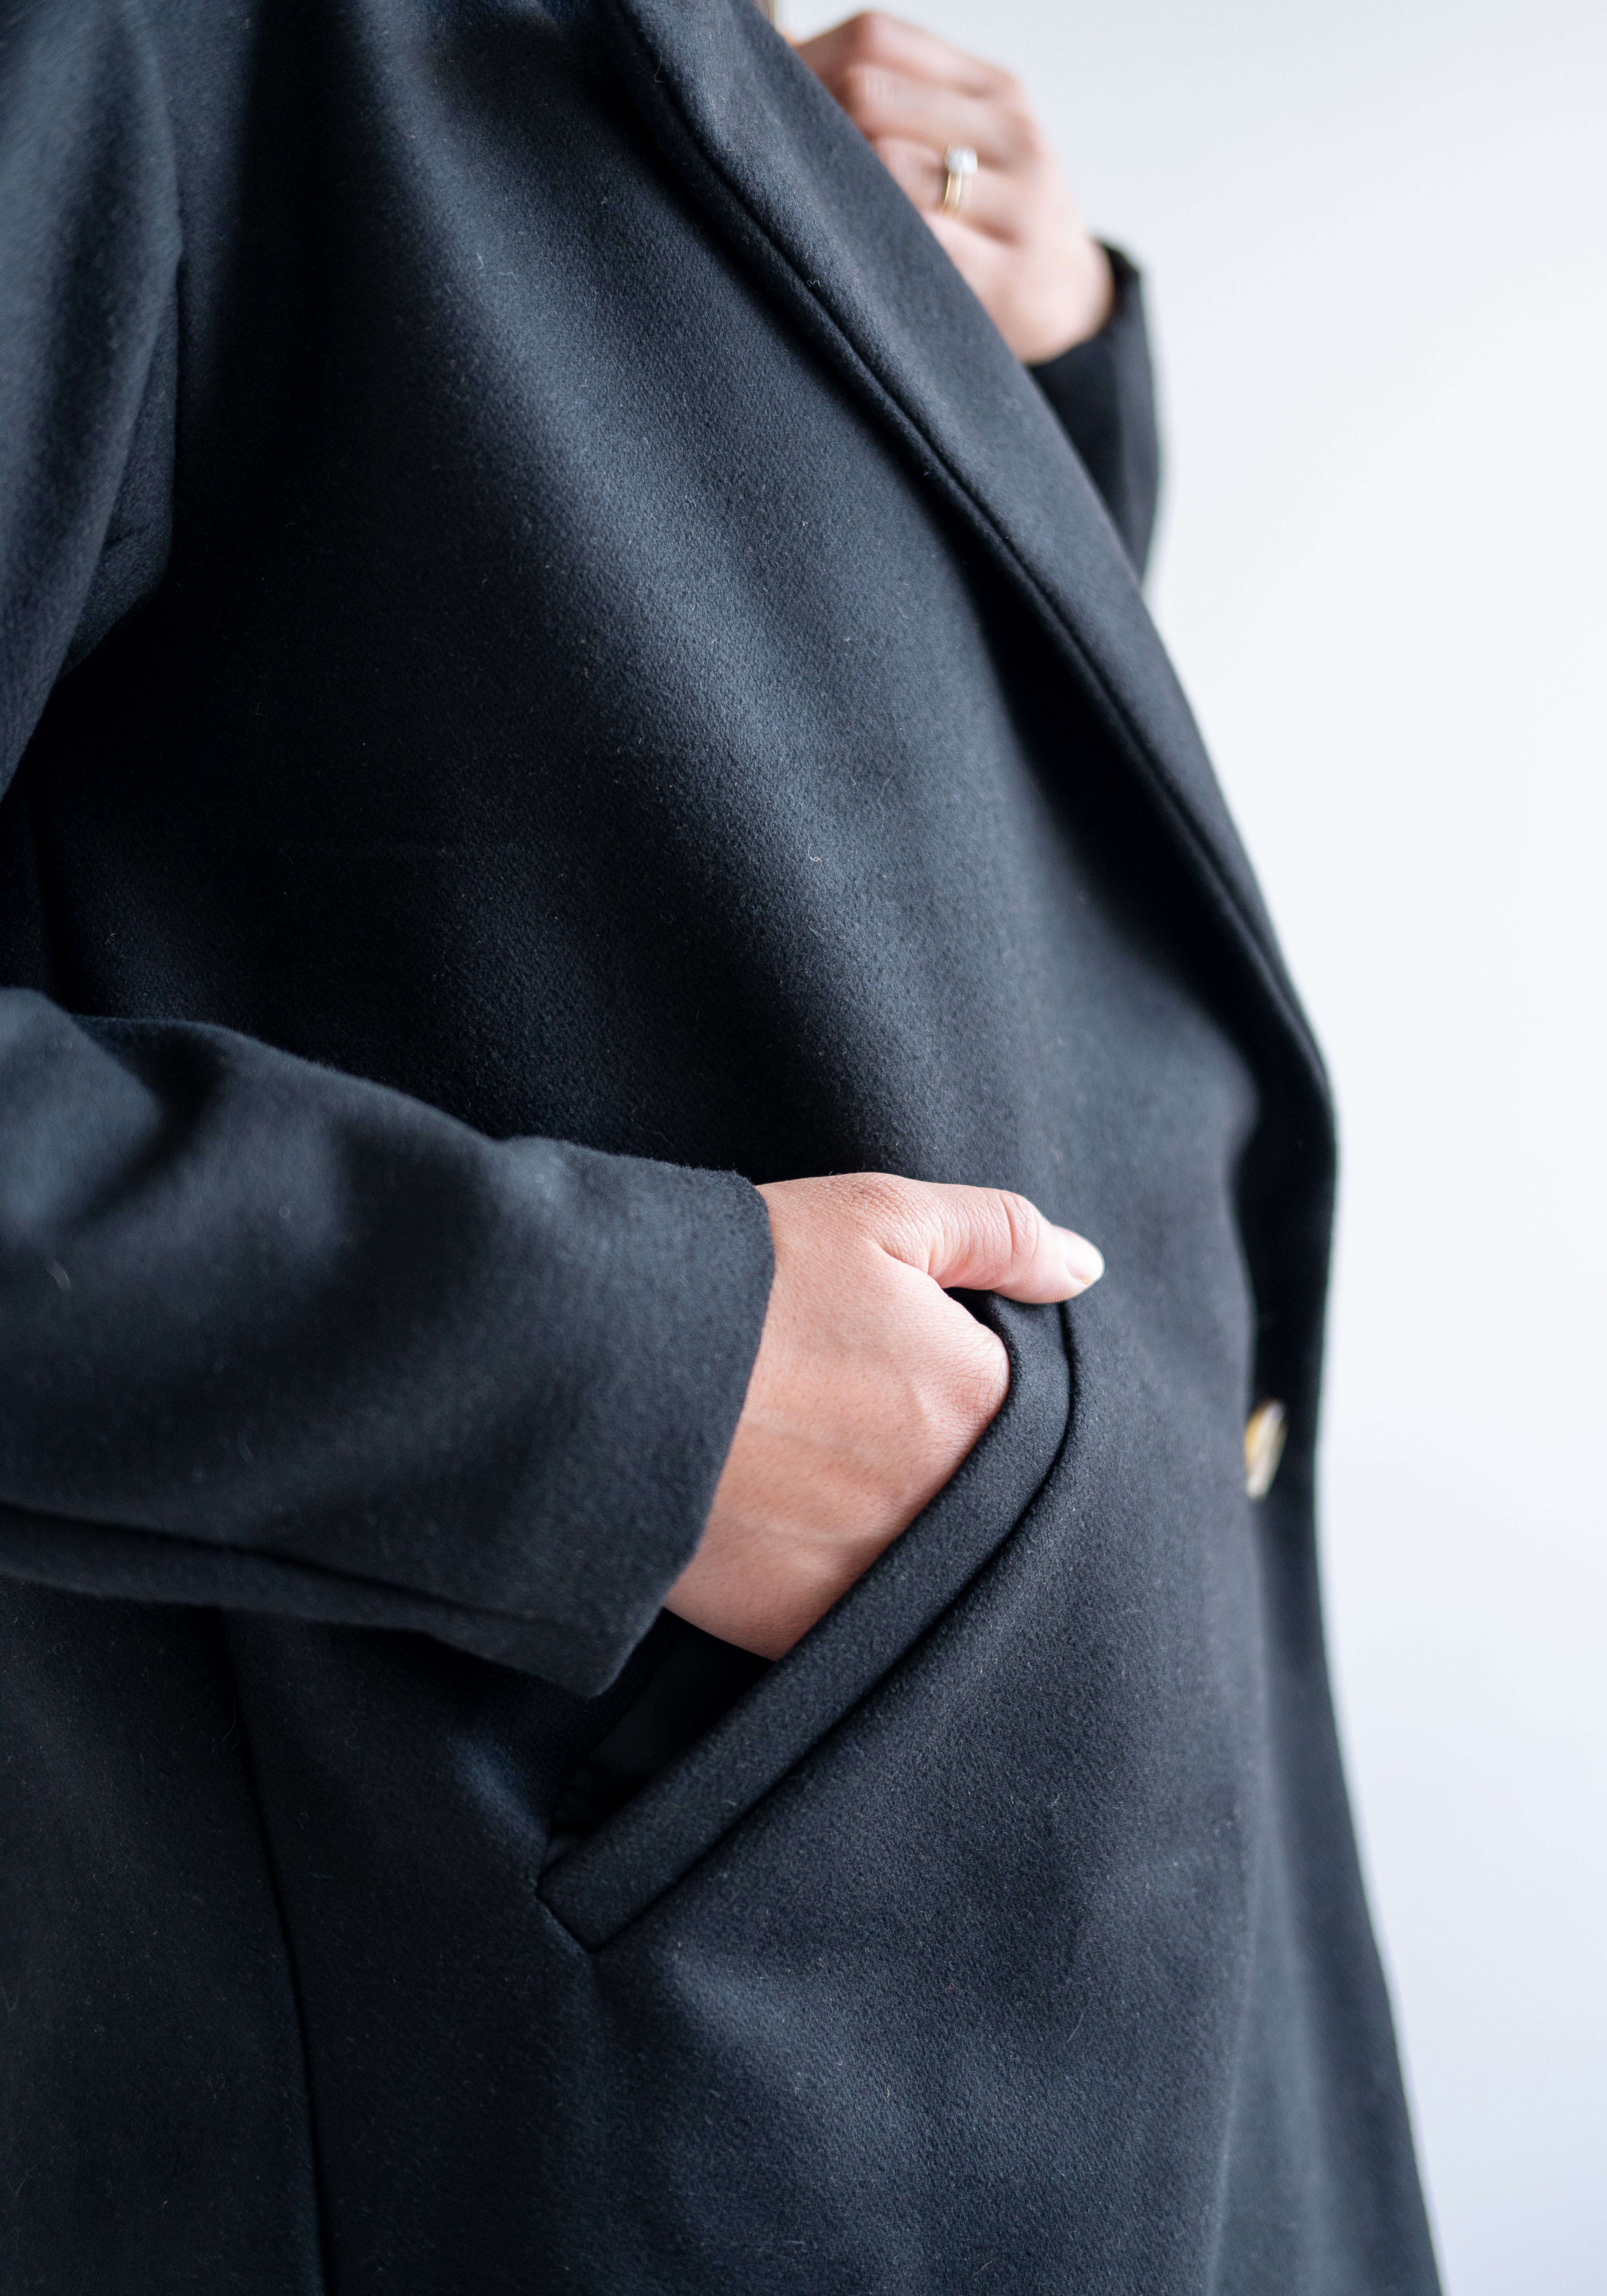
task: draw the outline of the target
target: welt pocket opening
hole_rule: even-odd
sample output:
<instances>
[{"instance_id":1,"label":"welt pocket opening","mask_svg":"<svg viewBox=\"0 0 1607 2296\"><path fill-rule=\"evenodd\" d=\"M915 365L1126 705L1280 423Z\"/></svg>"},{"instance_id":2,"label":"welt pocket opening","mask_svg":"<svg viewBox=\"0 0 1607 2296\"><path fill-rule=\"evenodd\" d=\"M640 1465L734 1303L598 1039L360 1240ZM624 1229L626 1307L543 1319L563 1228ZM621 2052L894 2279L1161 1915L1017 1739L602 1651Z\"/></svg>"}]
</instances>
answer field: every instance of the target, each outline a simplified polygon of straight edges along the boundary
<instances>
[{"instance_id":1,"label":"welt pocket opening","mask_svg":"<svg viewBox=\"0 0 1607 2296\"><path fill-rule=\"evenodd\" d=\"M1068 1434L1072 1402L1070 1362L1061 1311L992 1300L983 1312L1010 1351L1012 1378L1004 1406L953 1479L857 1584L782 1660L758 1672L710 1726L584 1838L557 1843L539 1878L537 1893L550 1912L587 1949L600 1950L673 1887L854 1709L952 1603L1017 1527L1051 1473Z\"/></svg>"},{"instance_id":2,"label":"welt pocket opening","mask_svg":"<svg viewBox=\"0 0 1607 2296\"><path fill-rule=\"evenodd\" d=\"M651 1667L642 1688L577 1770L555 1806L542 1870L602 1830L624 1807L707 1734L748 1690L770 1671L771 1661L713 1636L668 1612L663 1612L642 1647Z\"/></svg>"}]
</instances>

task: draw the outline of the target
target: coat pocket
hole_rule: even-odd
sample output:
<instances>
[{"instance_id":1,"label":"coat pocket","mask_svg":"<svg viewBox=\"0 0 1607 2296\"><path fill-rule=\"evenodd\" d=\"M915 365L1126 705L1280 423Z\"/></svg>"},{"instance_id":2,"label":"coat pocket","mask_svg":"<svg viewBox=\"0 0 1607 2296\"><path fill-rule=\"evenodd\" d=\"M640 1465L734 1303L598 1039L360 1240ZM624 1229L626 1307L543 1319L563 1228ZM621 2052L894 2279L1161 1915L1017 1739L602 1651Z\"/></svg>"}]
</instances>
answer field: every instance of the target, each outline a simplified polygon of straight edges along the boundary
<instances>
[{"instance_id":1,"label":"coat pocket","mask_svg":"<svg viewBox=\"0 0 1607 2296\"><path fill-rule=\"evenodd\" d=\"M583 1946L600 1949L675 1884L849 1713L951 1604L1013 1530L1048 1478L1066 1437L1071 1408L1070 1368L1059 1311L989 1300L984 1313L1010 1351L1012 1378L1005 1405L950 1482L834 1608L709 1730L601 1829L545 1868L538 1886L542 1901Z\"/></svg>"}]
</instances>

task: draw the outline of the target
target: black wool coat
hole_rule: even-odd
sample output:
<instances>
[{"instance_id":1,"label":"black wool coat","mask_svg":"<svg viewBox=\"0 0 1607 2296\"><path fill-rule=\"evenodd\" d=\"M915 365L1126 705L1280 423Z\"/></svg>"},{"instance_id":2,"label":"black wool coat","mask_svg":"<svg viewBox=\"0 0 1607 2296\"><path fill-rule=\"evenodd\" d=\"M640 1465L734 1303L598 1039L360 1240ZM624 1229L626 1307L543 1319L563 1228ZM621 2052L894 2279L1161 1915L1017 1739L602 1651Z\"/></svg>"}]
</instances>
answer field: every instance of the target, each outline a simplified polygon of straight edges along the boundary
<instances>
[{"instance_id":1,"label":"black wool coat","mask_svg":"<svg viewBox=\"0 0 1607 2296\"><path fill-rule=\"evenodd\" d=\"M592 2296L1431 2292L1435 2279L1335 1747L1313 1562L1312 1468L1332 1152L1321 1065L1134 574L1153 502L1137 289L1098 342L1029 378L853 129L747 0L608 0L574 33L521 0L9 0L0 27L0 1795L1 2280L9 2296L586 2292ZM1069 1311L986 1305L1012 1351L1010 1399L951 1487L823 1623L599 1824L553 1827L570 1780L646 1695L667 1646L660 1602L696 1543L743 1395L771 1277L759 1180L860 1167L1017 1187L1102 1244L1110 1273ZM1246 1498L1242 1430L1265 1396L1288 1406L1291 1440L1270 1497Z\"/></svg>"}]
</instances>

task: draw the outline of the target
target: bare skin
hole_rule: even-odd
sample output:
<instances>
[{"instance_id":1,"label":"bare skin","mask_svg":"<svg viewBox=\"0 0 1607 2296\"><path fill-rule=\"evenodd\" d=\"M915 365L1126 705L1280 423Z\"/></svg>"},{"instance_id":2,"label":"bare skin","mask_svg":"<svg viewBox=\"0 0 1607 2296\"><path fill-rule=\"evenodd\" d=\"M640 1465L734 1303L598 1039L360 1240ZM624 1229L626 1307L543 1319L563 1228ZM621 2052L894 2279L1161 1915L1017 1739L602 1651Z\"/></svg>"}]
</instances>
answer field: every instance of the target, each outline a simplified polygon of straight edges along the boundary
<instances>
[{"instance_id":1,"label":"bare skin","mask_svg":"<svg viewBox=\"0 0 1607 2296\"><path fill-rule=\"evenodd\" d=\"M1099 1278L1103 1261L1086 1239L1050 1224L1026 1199L1000 1190L925 1184L873 1173L775 1183L763 1188L776 1250L772 1296L745 1403L700 1549L668 1596L668 1608L717 1637L774 1659L783 1654L843 1594L954 1474L1005 1398L1009 1370L1004 1348L945 1288L990 1291L1022 1302L1070 1300Z\"/></svg>"},{"instance_id":2,"label":"bare skin","mask_svg":"<svg viewBox=\"0 0 1607 2296\"><path fill-rule=\"evenodd\" d=\"M1097 332L1111 314L1115 291L1109 258L1082 225L1062 173L1018 80L1005 70L964 53L913 23L878 12L859 14L813 38L795 44L797 52L846 111L918 209L1017 357L1029 365L1044 363ZM947 149L969 146L980 160L955 213L943 213Z\"/></svg>"},{"instance_id":3,"label":"bare skin","mask_svg":"<svg viewBox=\"0 0 1607 2296\"><path fill-rule=\"evenodd\" d=\"M1098 1250L1006 1191L926 1185L873 1172L764 1186L776 1251L774 1290L746 1399L700 1549L668 1596L668 1607L712 1635L773 1659L782 1656L854 1583L954 1474L1005 1399L1009 1364L1001 1342L947 1293L950 1288L990 1291L1021 1302L1072 1299L1103 1271ZM1114 290L1108 257L1083 228L1060 169L1015 78L903 20L867 12L798 45L798 52L857 125L915 205L1020 358L1040 364L1095 333L1110 315ZM971 147L980 162L956 213L943 213L946 150Z\"/></svg>"}]
</instances>

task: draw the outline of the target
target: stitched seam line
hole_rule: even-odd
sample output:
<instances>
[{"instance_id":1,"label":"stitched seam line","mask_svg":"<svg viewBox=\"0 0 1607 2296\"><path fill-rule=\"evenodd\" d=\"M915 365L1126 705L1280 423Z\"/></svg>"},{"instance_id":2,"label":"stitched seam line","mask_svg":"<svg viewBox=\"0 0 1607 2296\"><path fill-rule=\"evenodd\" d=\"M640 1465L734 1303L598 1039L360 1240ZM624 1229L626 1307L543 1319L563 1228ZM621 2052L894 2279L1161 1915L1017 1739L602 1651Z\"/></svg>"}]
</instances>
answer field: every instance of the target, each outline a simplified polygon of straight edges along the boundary
<instances>
[{"instance_id":1,"label":"stitched seam line","mask_svg":"<svg viewBox=\"0 0 1607 2296\"><path fill-rule=\"evenodd\" d=\"M686 1864L649 1898L634 1906L596 1945L588 1945L544 1898L543 1909L590 1956L599 1955L690 1878L696 1869L750 1817L784 1787L789 1780L882 1688L894 1673L912 1660L1008 1549L1024 1528L1062 1464L1073 1437L1078 1414L1078 1380L1069 1323L1063 1306L1060 1311L1060 1341L1066 1357L1069 1384L1065 1421L1054 1456L1007 1530L922 1628L891 1657L874 1680L827 1723L812 1741L713 1837L702 1844Z\"/></svg>"},{"instance_id":2,"label":"stitched seam line","mask_svg":"<svg viewBox=\"0 0 1607 2296\"><path fill-rule=\"evenodd\" d=\"M242 1761L261 1839L263 1859L282 1941L287 1978L295 2019L306 2110L315 2234L322 2296L325 2296L333 2284L323 2173L320 2156L305 2002L283 1891L258 1783L258 1773L223 1612L213 1613L234 1701Z\"/></svg>"},{"instance_id":3,"label":"stitched seam line","mask_svg":"<svg viewBox=\"0 0 1607 2296\"><path fill-rule=\"evenodd\" d=\"M1070 656L1131 762L1137 766L1148 788L1177 826L1254 956L1260 980L1294 1040L1325 1103L1330 1096L1324 1063L1301 1012L1286 985L1255 917L1217 859L1213 847L1152 758L1149 745L1068 620L1021 557L1015 545L928 435L924 428L869 362L785 250L776 241L693 126L672 83L668 90L655 72L654 84L701 165L758 235L768 253L827 328L846 363L857 372L905 432L921 446L1023 589ZM647 61L657 62L635 25L615 11L629 38Z\"/></svg>"}]
</instances>

